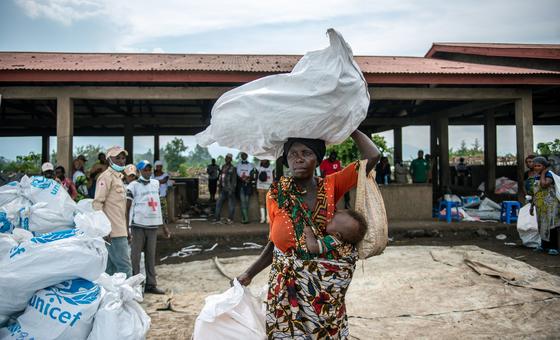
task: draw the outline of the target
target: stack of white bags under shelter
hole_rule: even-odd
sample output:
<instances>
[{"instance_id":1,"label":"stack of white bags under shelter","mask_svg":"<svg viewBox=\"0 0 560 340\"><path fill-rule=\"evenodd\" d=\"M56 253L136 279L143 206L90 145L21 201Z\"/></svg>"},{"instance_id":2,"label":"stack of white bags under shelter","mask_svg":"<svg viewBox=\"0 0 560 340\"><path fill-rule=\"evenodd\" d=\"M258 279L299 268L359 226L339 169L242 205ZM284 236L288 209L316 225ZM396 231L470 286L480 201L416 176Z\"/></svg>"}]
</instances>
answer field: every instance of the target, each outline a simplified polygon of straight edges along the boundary
<instances>
[{"instance_id":1,"label":"stack of white bags under shelter","mask_svg":"<svg viewBox=\"0 0 560 340\"><path fill-rule=\"evenodd\" d=\"M84 200L76 204L58 182L42 177L24 177L18 182L12 182L0 188L0 339L33 339L37 340L64 339L144 339L149 329L150 319L137 302L142 301L141 284L144 278L141 274L127 280L121 272L109 277L104 273L108 257L104 237L111 232L110 222L104 213L92 209L91 200Z\"/></svg>"}]
</instances>

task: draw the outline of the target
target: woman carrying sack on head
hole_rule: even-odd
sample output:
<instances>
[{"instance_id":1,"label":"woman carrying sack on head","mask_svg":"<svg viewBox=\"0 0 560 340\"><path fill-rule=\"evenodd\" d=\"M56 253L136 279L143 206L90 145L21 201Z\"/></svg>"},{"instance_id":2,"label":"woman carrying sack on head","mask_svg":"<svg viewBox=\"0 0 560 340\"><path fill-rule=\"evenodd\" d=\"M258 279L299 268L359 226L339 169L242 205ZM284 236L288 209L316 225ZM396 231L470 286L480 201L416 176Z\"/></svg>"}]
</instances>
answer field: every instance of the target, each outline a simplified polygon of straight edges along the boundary
<instances>
[{"instance_id":1,"label":"woman carrying sack on head","mask_svg":"<svg viewBox=\"0 0 560 340\"><path fill-rule=\"evenodd\" d=\"M315 339L330 338L334 339L347 338L349 334L345 303L345 294L352 278L358 256L357 248L352 245L337 258L321 258L307 250L304 228L311 227L317 239L326 236L326 225L334 215L337 201L348 191L356 186L358 177L358 162L354 162L342 170L323 179L314 176L315 170L325 155L325 141L316 139L291 138L284 144L283 161L291 169L293 176L283 177L272 185L266 198L270 226L269 241L259 258L243 273L236 279L244 285L248 285L254 276L272 264L269 280L269 289L267 299L266 329L268 338ZM380 158L380 152L369 137L357 130L351 135L363 159L367 159L366 172L371 171Z\"/></svg>"}]
</instances>

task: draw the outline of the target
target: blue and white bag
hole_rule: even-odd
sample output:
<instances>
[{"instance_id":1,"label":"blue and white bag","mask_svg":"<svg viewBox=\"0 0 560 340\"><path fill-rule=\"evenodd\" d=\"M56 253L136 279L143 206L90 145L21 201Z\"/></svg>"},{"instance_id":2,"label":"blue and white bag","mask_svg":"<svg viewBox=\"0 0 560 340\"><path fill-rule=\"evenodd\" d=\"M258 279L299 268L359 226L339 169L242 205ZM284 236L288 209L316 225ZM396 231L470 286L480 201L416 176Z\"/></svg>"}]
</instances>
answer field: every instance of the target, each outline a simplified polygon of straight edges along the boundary
<instances>
[{"instance_id":1,"label":"blue and white bag","mask_svg":"<svg viewBox=\"0 0 560 340\"><path fill-rule=\"evenodd\" d=\"M62 215L71 218L76 210L76 204L60 183L54 180L46 178L42 176L34 176L30 178L25 175L20 181L21 191L24 197L28 198L33 204L43 202L47 203L45 207Z\"/></svg>"},{"instance_id":2,"label":"blue and white bag","mask_svg":"<svg viewBox=\"0 0 560 340\"><path fill-rule=\"evenodd\" d=\"M12 181L0 187L0 207L1 207L7 204L16 198L20 196L21 186L20 188L20 183L16 181Z\"/></svg>"},{"instance_id":3,"label":"blue and white bag","mask_svg":"<svg viewBox=\"0 0 560 340\"><path fill-rule=\"evenodd\" d=\"M20 339L25 336L29 339L53 340L58 339L86 339L91 331L95 314L101 301L102 291L100 286L90 281L82 279L76 279L63 282L36 292L29 301L24 313L17 318L16 324L0 330L0 339Z\"/></svg>"},{"instance_id":4,"label":"blue and white bag","mask_svg":"<svg viewBox=\"0 0 560 340\"><path fill-rule=\"evenodd\" d=\"M105 271L107 260L107 252L105 243L102 237L108 235L111 229L109 221L103 212L99 211L91 214L80 214L76 216L75 221L77 229L68 230L50 233L24 241L10 251L9 257L0 259L0 313L0 326L2 326L12 314L23 311L34 293L45 288L67 280L82 278L92 281L96 279Z\"/></svg>"}]
</instances>

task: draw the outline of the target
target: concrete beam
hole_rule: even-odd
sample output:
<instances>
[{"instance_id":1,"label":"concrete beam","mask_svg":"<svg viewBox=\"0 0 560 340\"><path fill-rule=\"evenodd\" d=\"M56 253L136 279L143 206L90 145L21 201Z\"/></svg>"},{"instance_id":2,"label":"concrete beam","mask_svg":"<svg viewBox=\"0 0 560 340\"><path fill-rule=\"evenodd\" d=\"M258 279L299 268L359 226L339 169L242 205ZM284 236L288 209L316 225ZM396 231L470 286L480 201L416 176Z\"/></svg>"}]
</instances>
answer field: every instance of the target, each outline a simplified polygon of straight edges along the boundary
<instances>
[{"instance_id":1,"label":"concrete beam","mask_svg":"<svg viewBox=\"0 0 560 340\"><path fill-rule=\"evenodd\" d=\"M121 87L113 86L56 86L52 87L42 86L19 86L17 87L0 87L0 93L4 99L55 99L61 96L66 96L73 99L96 99L115 100L119 99L140 100L181 100L204 99L217 99L224 93L232 89L234 87L143 87L125 86Z\"/></svg>"},{"instance_id":2,"label":"concrete beam","mask_svg":"<svg viewBox=\"0 0 560 340\"><path fill-rule=\"evenodd\" d=\"M68 174L70 175L72 170L73 132L73 122L74 118L73 109L73 100L68 97L62 96L57 98L57 122L56 126L57 144L57 163L65 168Z\"/></svg>"},{"instance_id":3,"label":"concrete beam","mask_svg":"<svg viewBox=\"0 0 560 340\"><path fill-rule=\"evenodd\" d=\"M42 137L42 143L41 162L43 163L48 162L50 158L49 134L43 134Z\"/></svg>"},{"instance_id":4,"label":"concrete beam","mask_svg":"<svg viewBox=\"0 0 560 340\"><path fill-rule=\"evenodd\" d=\"M494 195L496 175L497 157L497 140L496 121L493 112L489 111L485 113L484 136L484 164L486 172L486 181L485 190L487 195Z\"/></svg>"},{"instance_id":5,"label":"concrete beam","mask_svg":"<svg viewBox=\"0 0 560 340\"><path fill-rule=\"evenodd\" d=\"M402 128L398 127L400 128L395 128L393 131L394 145L394 158L395 164L398 160L402 162L403 158L403 146L402 141L403 143L402 136Z\"/></svg>"},{"instance_id":6,"label":"concrete beam","mask_svg":"<svg viewBox=\"0 0 560 340\"><path fill-rule=\"evenodd\" d=\"M523 176L525 169L525 165L524 160L528 155L533 153L533 121L532 98L532 94L531 90L526 90L521 98L515 101L516 140L517 142L517 166L518 196L518 200L525 203L524 184Z\"/></svg>"},{"instance_id":7,"label":"concrete beam","mask_svg":"<svg viewBox=\"0 0 560 340\"><path fill-rule=\"evenodd\" d=\"M446 100L450 101L473 100L513 100L521 97L520 90L513 88L450 88L434 87L430 88L406 87L400 87L396 88L388 87L370 87L369 92L372 100Z\"/></svg>"}]
</instances>

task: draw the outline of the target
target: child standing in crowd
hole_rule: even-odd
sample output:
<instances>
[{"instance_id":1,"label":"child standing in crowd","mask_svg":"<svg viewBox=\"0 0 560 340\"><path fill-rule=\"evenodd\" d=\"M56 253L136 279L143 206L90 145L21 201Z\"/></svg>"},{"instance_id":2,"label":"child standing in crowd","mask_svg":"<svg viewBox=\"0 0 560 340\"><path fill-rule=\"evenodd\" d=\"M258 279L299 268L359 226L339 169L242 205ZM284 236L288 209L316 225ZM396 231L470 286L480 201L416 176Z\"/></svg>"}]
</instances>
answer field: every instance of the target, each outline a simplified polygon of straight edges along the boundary
<instances>
[{"instance_id":1,"label":"child standing in crowd","mask_svg":"<svg viewBox=\"0 0 560 340\"><path fill-rule=\"evenodd\" d=\"M55 178L69 194L73 200L75 200L78 194L76 188L74 184L70 179L65 176L65 168L62 166L57 166L55 170Z\"/></svg>"},{"instance_id":2,"label":"child standing in crowd","mask_svg":"<svg viewBox=\"0 0 560 340\"><path fill-rule=\"evenodd\" d=\"M160 294L166 293L157 287L155 264L157 233L158 227L162 225L165 236L169 238L171 235L167 227L163 223L159 191L160 182L154 179L150 179L152 172L152 166L146 159L138 163L136 167L140 173L139 179L128 184L127 191L127 224L131 225L132 240L131 245L131 258L133 275L140 273L140 266L141 252L145 253L146 282L145 289L145 293ZM132 221L130 222L130 211L132 208Z\"/></svg>"},{"instance_id":3,"label":"child standing in crowd","mask_svg":"<svg viewBox=\"0 0 560 340\"><path fill-rule=\"evenodd\" d=\"M258 202L260 210L260 223L268 223L268 216L266 210L266 195L272 183L273 179L273 170L271 166L269 160L261 160L260 165L257 170L258 171L257 180L257 186Z\"/></svg>"},{"instance_id":4,"label":"child standing in crowd","mask_svg":"<svg viewBox=\"0 0 560 340\"><path fill-rule=\"evenodd\" d=\"M545 158L540 156L533 159L533 164L534 176L529 178L530 186L529 194L532 198L531 212L536 211L539 231L542 242L539 250L544 250L550 255L559 255L560 237L558 230L560 226L560 215L559 202L555 188L554 178L548 169L548 163Z\"/></svg>"},{"instance_id":5,"label":"child standing in crowd","mask_svg":"<svg viewBox=\"0 0 560 340\"><path fill-rule=\"evenodd\" d=\"M88 194L88 181L83 169L84 169L83 164L83 160L79 159L75 159L73 162L73 166L72 181L75 185L77 190L77 196L75 200L78 201L89 197Z\"/></svg>"}]
</instances>

